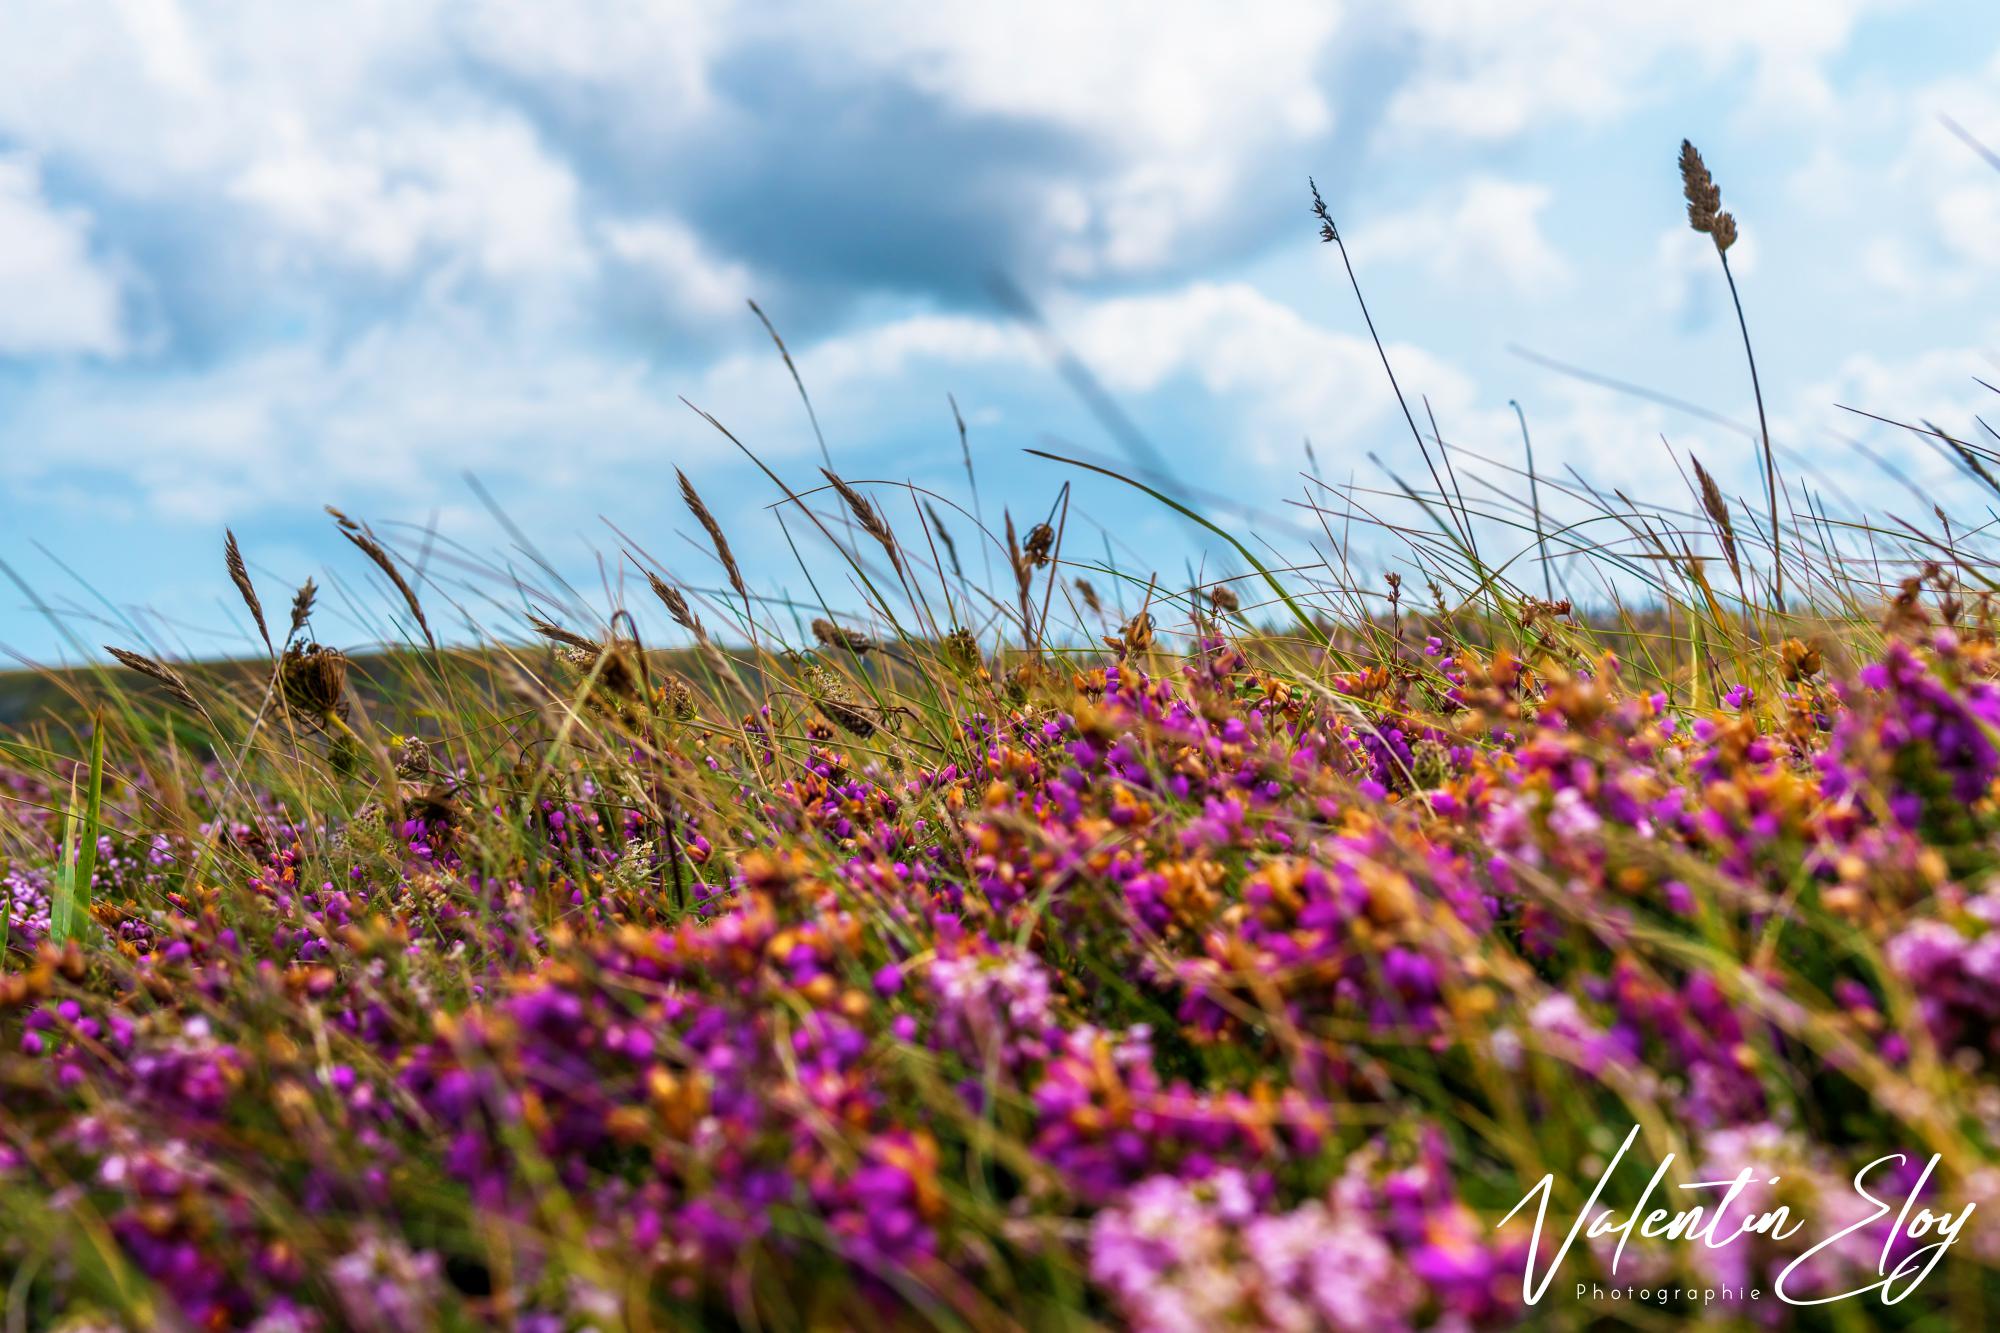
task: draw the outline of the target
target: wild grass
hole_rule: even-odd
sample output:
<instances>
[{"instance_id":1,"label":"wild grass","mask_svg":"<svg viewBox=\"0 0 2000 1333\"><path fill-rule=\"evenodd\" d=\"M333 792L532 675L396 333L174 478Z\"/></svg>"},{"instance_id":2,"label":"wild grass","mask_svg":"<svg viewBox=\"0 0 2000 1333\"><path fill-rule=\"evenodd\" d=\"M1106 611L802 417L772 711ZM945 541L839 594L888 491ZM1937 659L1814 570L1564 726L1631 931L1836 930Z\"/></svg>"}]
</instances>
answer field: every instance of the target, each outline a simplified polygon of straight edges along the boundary
<instances>
[{"instance_id":1,"label":"wild grass","mask_svg":"<svg viewBox=\"0 0 2000 1333\"><path fill-rule=\"evenodd\" d=\"M1804 469L1780 478L1759 404L1763 516L1694 460L1687 496L1640 503L1579 476L1524 468L1450 444L1397 393L1428 484L1301 482L1294 556L1158 475L1039 450L1040 463L1129 483L1177 515L1223 565L1184 577L1080 550L1062 483L1043 515L984 521L963 424L966 496L840 476L813 416L824 467L801 489L709 417L760 468L812 599L761 596L692 483L677 479L722 584L622 549L636 595L582 596L521 538L528 571L443 546L429 563L402 557L392 528L333 516L392 597L306 583L278 640L232 533L222 561L268 660L217 668L125 642L109 667L46 678L71 703L0 741L0 1273L7 1328L1315 1328L1743 1325L1985 1327L1999 1295L1982 1214L1935 1278L1903 1305L1780 1306L1770 1283L1804 1245L1752 1237L1730 1251L1635 1243L1619 1284L1762 1287L1756 1306L1575 1300L1564 1281L1611 1285L1608 1254L1577 1252L1543 1304L1521 1304L1524 1227L1495 1224L1545 1173L1573 1211L1631 1124L1646 1162L1782 1178L1757 1197L1837 1226L1852 1171L1885 1152L1941 1157L1929 1205L1991 1199L2000 1119L1994 941L2000 694L1989 530L1933 512L1935 527L1831 502ZM365 661L313 637L325 595L369 617L389 655ZM1718 191L1690 146L1683 181L1727 265ZM1871 1281L1874 1237L1824 1260L1822 1285ZM1991 452L1916 426L1971 473ZM1354 262L1316 189L1313 205L1360 298Z\"/></svg>"}]
</instances>

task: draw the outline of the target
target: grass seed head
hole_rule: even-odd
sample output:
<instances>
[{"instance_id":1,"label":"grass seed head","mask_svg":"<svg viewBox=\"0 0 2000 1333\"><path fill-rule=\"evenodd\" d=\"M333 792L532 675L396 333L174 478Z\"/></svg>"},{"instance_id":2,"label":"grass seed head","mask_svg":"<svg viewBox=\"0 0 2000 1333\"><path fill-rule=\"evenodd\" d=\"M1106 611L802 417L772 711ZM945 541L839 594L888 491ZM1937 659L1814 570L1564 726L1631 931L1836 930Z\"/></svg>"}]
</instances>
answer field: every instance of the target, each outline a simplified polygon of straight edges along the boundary
<instances>
[{"instance_id":1,"label":"grass seed head","mask_svg":"<svg viewBox=\"0 0 2000 1333\"><path fill-rule=\"evenodd\" d=\"M436 642L416 593L387 551L367 529L353 526L344 516L332 510L342 523L341 533L377 566L396 588L429 644L435 649Z\"/></svg>"},{"instance_id":2,"label":"grass seed head","mask_svg":"<svg viewBox=\"0 0 2000 1333\"><path fill-rule=\"evenodd\" d=\"M881 545L894 567L900 570L900 559L892 532L886 522L870 501L829 469L821 468L822 473L845 502L859 526Z\"/></svg>"},{"instance_id":3,"label":"grass seed head","mask_svg":"<svg viewBox=\"0 0 2000 1333\"><path fill-rule=\"evenodd\" d=\"M233 531L225 529L225 564L230 577L251 614L268 653L272 646L261 604L249 575Z\"/></svg>"},{"instance_id":4,"label":"grass seed head","mask_svg":"<svg viewBox=\"0 0 2000 1333\"><path fill-rule=\"evenodd\" d=\"M1727 504L1711 474L1691 455L1691 461L1697 476L1701 503L1715 530L1734 578L1740 582L1741 572L1737 542Z\"/></svg>"},{"instance_id":5,"label":"grass seed head","mask_svg":"<svg viewBox=\"0 0 2000 1333\"><path fill-rule=\"evenodd\" d=\"M154 659L132 651L106 645L106 650L122 665L161 684L175 701L191 709L199 707L185 679L167 665Z\"/></svg>"},{"instance_id":6,"label":"grass seed head","mask_svg":"<svg viewBox=\"0 0 2000 1333\"><path fill-rule=\"evenodd\" d=\"M286 637L288 645L301 631L310 619L317 598L317 590L314 582L309 576L295 595L291 607L289 629Z\"/></svg>"},{"instance_id":7,"label":"grass seed head","mask_svg":"<svg viewBox=\"0 0 2000 1333\"><path fill-rule=\"evenodd\" d=\"M689 605L683 593L648 570L647 575L649 586L668 611L670 616L677 624L693 633L699 640L705 642L707 637L704 627Z\"/></svg>"},{"instance_id":8,"label":"grass seed head","mask_svg":"<svg viewBox=\"0 0 2000 1333\"><path fill-rule=\"evenodd\" d=\"M1705 234L1712 233L1720 211L1721 194L1698 149L1688 140L1684 139L1680 148L1679 165L1690 226L1694 230Z\"/></svg>"},{"instance_id":9,"label":"grass seed head","mask_svg":"<svg viewBox=\"0 0 2000 1333\"><path fill-rule=\"evenodd\" d=\"M530 624L539 634L553 642L584 651L594 657L601 648L596 641L577 634L553 623L532 612L527 617Z\"/></svg>"},{"instance_id":10,"label":"grass seed head","mask_svg":"<svg viewBox=\"0 0 2000 1333\"><path fill-rule=\"evenodd\" d=\"M684 503L708 535L732 588L747 604L749 595L739 567L720 526L684 473L675 469Z\"/></svg>"}]
</instances>

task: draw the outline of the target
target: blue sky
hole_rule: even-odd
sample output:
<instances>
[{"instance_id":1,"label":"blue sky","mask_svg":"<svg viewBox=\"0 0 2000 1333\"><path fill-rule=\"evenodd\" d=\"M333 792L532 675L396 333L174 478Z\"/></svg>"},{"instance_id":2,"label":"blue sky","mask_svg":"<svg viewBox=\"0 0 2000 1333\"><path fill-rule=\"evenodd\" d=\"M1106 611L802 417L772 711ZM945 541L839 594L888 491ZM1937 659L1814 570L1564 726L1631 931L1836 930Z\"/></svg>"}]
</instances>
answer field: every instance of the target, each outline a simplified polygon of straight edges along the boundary
<instances>
[{"instance_id":1,"label":"blue sky","mask_svg":"<svg viewBox=\"0 0 2000 1333\"><path fill-rule=\"evenodd\" d=\"M465 479L468 472L601 611L616 595L619 528L694 586L717 581L672 483L678 466L708 495L756 582L806 594L763 477L679 401L707 408L797 484L813 479L818 449L783 368L744 301L755 297L790 341L842 473L966 494L947 393L963 407L988 509L1039 517L1068 472L1021 449L1119 450L992 291L995 274L1022 288L1188 484L1263 515L1254 528L1285 550L1308 435L1329 478L1421 469L1332 253L1306 211L1309 173L1333 203L1400 376L1464 451L1514 457L1516 398L1532 421L1540 463L1670 504L1685 493L1669 449L1696 453L1744 497L1757 487L1745 441L1709 420L1568 380L1516 354L1520 346L1749 420L1749 389L1714 255L1683 224L1673 157L1683 134L1700 143L1744 229L1736 260L1779 442L1831 494L1913 508L1918 500L1858 460L1843 435L1902 460L1920 493L1972 503L1936 458L1838 404L1975 431L2000 334L2000 176L1940 124L1943 114L2000 147L2000 10L1988 4L1412 0L1392 5L965 4L367 3L285 5L85 0L0 7L0 556L35 592L0 583L0 645L34 661L141 638L166 653L243 651L248 642L219 558L224 525L234 526L270 604L308 575L374 604L384 591L333 532L322 503L365 517L451 591L449 549L507 558L509 540ZM1078 480L1081 530L1137 566L1220 559L1149 503L1106 481ZM349 646L389 626L350 616L337 592L315 628ZM855 603L825 549L798 539L829 600Z\"/></svg>"}]
</instances>

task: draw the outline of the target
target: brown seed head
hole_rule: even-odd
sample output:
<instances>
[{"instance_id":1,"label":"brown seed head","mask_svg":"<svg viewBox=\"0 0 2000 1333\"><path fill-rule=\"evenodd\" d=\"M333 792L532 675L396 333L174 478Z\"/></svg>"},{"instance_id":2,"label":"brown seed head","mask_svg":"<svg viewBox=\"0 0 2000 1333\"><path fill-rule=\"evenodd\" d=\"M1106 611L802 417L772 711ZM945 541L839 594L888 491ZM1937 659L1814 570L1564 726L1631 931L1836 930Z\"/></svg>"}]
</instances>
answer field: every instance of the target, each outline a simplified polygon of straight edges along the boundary
<instances>
[{"instance_id":1,"label":"brown seed head","mask_svg":"<svg viewBox=\"0 0 2000 1333\"><path fill-rule=\"evenodd\" d=\"M161 684L175 701L191 709L199 707L184 678L165 664L138 653L106 645L106 650L122 665Z\"/></svg>"},{"instance_id":2,"label":"brown seed head","mask_svg":"<svg viewBox=\"0 0 2000 1333\"><path fill-rule=\"evenodd\" d=\"M1741 574L1737 545L1729 510L1713 478L1699 462L1690 455L1697 477L1702 506L1714 526L1734 578L1740 582Z\"/></svg>"},{"instance_id":3,"label":"brown seed head","mask_svg":"<svg viewBox=\"0 0 2000 1333\"><path fill-rule=\"evenodd\" d=\"M225 528L225 564L230 577L251 614L261 637L270 652L272 647L260 601L249 576L236 538L231 530Z\"/></svg>"},{"instance_id":4,"label":"brown seed head","mask_svg":"<svg viewBox=\"0 0 2000 1333\"><path fill-rule=\"evenodd\" d=\"M683 500L690 512L706 531L734 591L748 603L749 597L745 583L722 530L684 473L676 469Z\"/></svg>"},{"instance_id":5,"label":"brown seed head","mask_svg":"<svg viewBox=\"0 0 2000 1333\"><path fill-rule=\"evenodd\" d=\"M1680 149L1679 164L1687 206L1690 226L1697 232L1709 233L1713 230L1721 205L1721 193L1699 152L1689 140L1684 139Z\"/></svg>"},{"instance_id":6,"label":"brown seed head","mask_svg":"<svg viewBox=\"0 0 2000 1333\"><path fill-rule=\"evenodd\" d=\"M1215 611L1225 614L1233 614L1240 610L1240 601L1234 590L1226 584L1216 584L1209 589L1208 598Z\"/></svg>"},{"instance_id":7,"label":"brown seed head","mask_svg":"<svg viewBox=\"0 0 2000 1333\"><path fill-rule=\"evenodd\" d=\"M1719 253L1726 253L1735 242L1738 234L1736 222L1731 212L1723 211L1717 215L1712 232L1715 245Z\"/></svg>"},{"instance_id":8,"label":"brown seed head","mask_svg":"<svg viewBox=\"0 0 2000 1333\"><path fill-rule=\"evenodd\" d=\"M313 580L309 576L295 595L291 606L290 623L287 638L287 644L304 628L310 617L316 600L317 590Z\"/></svg>"},{"instance_id":9,"label":"brown seed head","mask_svg":"<svg viewBox=\"0 0 2000 1333\"><path fill-rule=\"evenodd\" d=\"M845 502L859 525L881 545L894 567L900 570L900 560L892 532L870 501L829 469L821 468L822 473Z\"/></svg>"},{"instance_id":10,"label":"brown seed head","mask_svg":"<svg viewBox=\"0 0 2000 1333\"><path fill-rule=\"evenodd\" d=\"M342 524L341 533L377 566L398 590L428 643L435 649L436 644L415 591L405 578L387 552L368 530L355 528L345 517L332 510Z\"/></svg>"},{"instance_id":11,"label":"brown seed head","mask_svg":"<svg viewBox=\"0 0 2000 1333\"><path fill-rule=\"evenodd\" d=\"M698 618L692 611L683 594L649 570L647 576L650 587L669 612L675 622L696 635L698 640L706 641L705 630Z\"/></svg>"},{"instance_id":12,"label":"brown seed head","mask_svg":"<svg viewBox=\"0 0 2000 1333\"><path fill-rule=\"evenodd\" d=\"M582 650L594 655L601 649L596 641L577 634L553 623L530 611L527 617L530 624L540 635L554 642Z\"/></svg>"}]
</instances>

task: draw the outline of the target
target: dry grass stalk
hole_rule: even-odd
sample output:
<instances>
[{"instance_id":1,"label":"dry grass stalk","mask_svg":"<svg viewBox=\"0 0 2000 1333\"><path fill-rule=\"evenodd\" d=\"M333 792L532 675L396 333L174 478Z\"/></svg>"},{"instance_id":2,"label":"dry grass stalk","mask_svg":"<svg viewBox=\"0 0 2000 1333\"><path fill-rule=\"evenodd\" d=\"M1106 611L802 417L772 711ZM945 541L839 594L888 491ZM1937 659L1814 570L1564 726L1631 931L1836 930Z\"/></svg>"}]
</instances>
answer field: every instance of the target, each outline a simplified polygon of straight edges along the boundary
<instances>
[{"instance_id":1,"label":"dry grass stalk","mask_svg":"<svg viewBox=\"0 0 2000 1333\"><path fill-rule=\"evenodd\" d=\"M1017 584L1017 589L1024 599L1031 584L1033 567L1020 545L1010 512L1003 513L1004 529L1010 564Z\"/></svg>"},{"instance_id":2,"label":"dry grass stalk","mask_svg":"<svg viewBox=\"0 0 2000 1333\"><path fill-rule=\"evenodd\" d=\"M355 526L336 511L331 511L342 524L341 533L377 566L397 589L423 634L428 645L435 649L436 642L416 594L387 552L368 530Z\"/></svg>"},{"instance_id":3,"label":"dry grass stalk","mask_svg":"<svg viewBox=\"0 0 2000 1333\"><path fill-rule=\"evenodd\" d=\"M1735 580L1741 584L1741 570L1735 534L1727 505L1714 479L1698 461L1690 455L1697 478L1702 507L1714 526Z\"/></svg>"},{"instance_id":4,"label":"dry grass stalk","mask_svg":"<svg viewBox=\"0 0 2000 1333\"><path fill-rule=\"evenodd\" d=\"M676 468L676 472L684 504L707 533L733 590L744 600L747 617L750 597L739 568L720 526L684 473Z\"/></svg>"},{"instance_id":5,"label":"dry grass stalk","mask_svg":"<svg viewBox=\"0 0 2000 1333\"><path fill-rule=\"evenodd\" d=\"M822 473L845 502L859 526L881 545L894 567L900 572L901 566L899 554L891 530L870 501L829 469L821 468Z\"/></svg>"},{"instance_id":6,"label":"dry grass stalk","mask_svg":"<svg viewBox=\"0 0 2000 1333\"><path fill-rule=\"evenodd\" d=\"M200 708L185 679L167 665L144 655L105 644L107 651L122 665L161 684L175 701L191 709Z\"/></svg>"},{"instance_id":7,"label":"dry grass stalk","mask_svg":"<svg viewBox=\"0 0 2000 1333\"><path fill-rule=\"evenodd\" d=\"M1712 236L1722 265L1742 337L1757 410L1767 499L1772 560L1772 595L1774 603L1781 608L1784 600L1784 566L1776 464L1753 349L1741 301L1727 254L1738 237L1734 216L1721 209L1721 191L1696 148L1685 138L1680 149L1679 165L1691 228Z\"/></svg>"},{"instance_id":8,"label":"dry grass stalk","mask_svg":"<svg viewBox=\"0 0 2000 1333\"><path fill-rule=\"evenodd\" d=\"M963 578L963 572L954 541L936 508L927 501L924 506L937 537L943 545L953 571L954 577Z\"/></svg>"},{"instance_id":9,"label":"dry grass stalk","mask_svg":"<svg viewBox=\"0 0 2000 1333\"><path fill-rule=\"evenodd\" d=\"M261 604L250 578L237 541L232 530L225 529L225 562L230 577L251 614L268 653L273 649Z\"/></svg>"}]
</instances>

